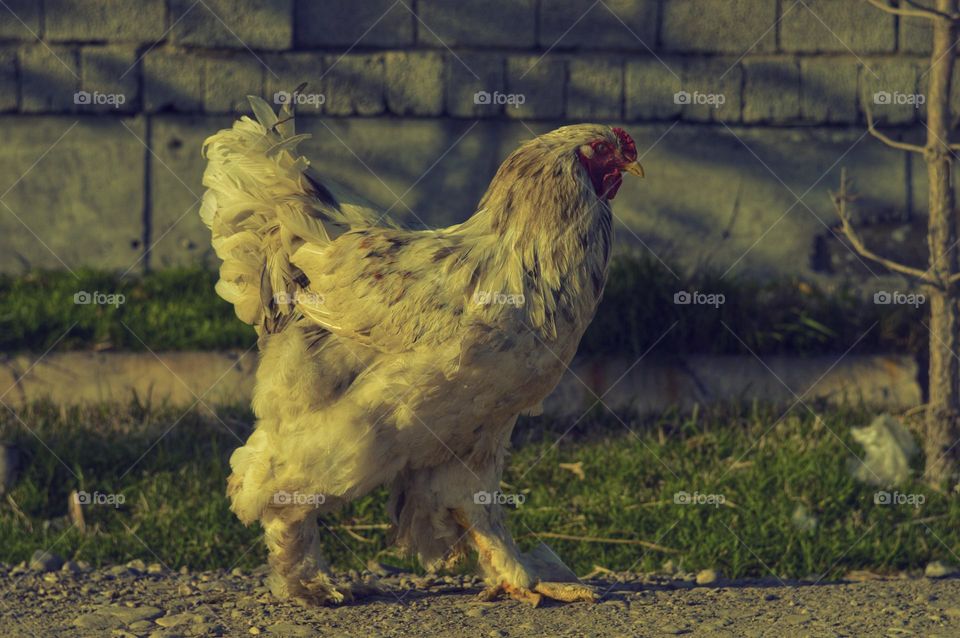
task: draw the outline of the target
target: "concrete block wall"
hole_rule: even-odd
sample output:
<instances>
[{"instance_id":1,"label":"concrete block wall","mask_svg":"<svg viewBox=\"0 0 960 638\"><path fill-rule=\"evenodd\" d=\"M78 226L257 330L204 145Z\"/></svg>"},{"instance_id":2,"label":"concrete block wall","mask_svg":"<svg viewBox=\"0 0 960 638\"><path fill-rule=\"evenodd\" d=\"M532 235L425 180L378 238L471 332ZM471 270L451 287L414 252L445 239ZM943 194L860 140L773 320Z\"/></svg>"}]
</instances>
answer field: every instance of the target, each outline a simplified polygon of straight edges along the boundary
<instances>
[{"instance_id":1,"label":"concrete block wall","mask_svg":"<svg viewBox=\"0 0 960 638\"><path fill-rule=\"evenodd\" d=\"M863 217L882 225L922 223L924 178L922 166L864 136L865 109L869 106L894 135L921 136L924 107L915 103L925 86L929 34L914 20L894 17L854 0L342 0L7 0L0 8L0 262L3 273L40 268L96 267L128 271L212 263L205 230L197 217L204 138L247 110L246 94L273 97L306 81L311 101L300 106L301 128L315 135L303 148L317 166L413 224L450 224L468 217L499 163L521 140L564 123L597 120L627 127L645 156L648 180L626 183L615 203L620 240L686 268L704 264L754 276L870 274L835 238L827 189L836 187L840 166L847 166L864 192Z\"/></svg>"}]
</instances>

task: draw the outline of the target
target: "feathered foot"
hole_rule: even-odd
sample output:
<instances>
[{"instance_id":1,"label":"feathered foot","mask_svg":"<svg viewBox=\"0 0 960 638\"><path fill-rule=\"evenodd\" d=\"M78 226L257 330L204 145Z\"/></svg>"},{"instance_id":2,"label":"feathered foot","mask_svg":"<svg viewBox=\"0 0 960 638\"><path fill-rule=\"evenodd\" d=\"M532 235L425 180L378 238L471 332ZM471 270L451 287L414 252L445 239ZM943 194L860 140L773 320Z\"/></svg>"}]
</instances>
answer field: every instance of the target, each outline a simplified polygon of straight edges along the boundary
<instances>
[{"instance_id":1,"label":"feathered foot","mask_svg":"<svg viewBox=\"0 0 960 638\"><path fill-rule=\"evenodd\" d=\"M333 606L350 603L364 597L384 594L376 580L352 581L335 580L329 573L318 571L310 580L294 579L274 572L268 577L267 582L272 594L279 599L293 599L307 606Z\"/></svg>"},{"instance_id":2,"label":"feathered foot","mask_svg":"<svg viewBox=\"0 0 960 638\"><path fill-rule=\"evenodd\" d=\"M327 562L321 554L319 544L319 532L315 512L308 512L303 518L288 511L277 511L264 519L265 537L269 552L268 560L271 570L267 583L273 595L280 599L294 599L308 605L338 605L351 602L358 597L381 592L375 580L367 581L335 581L329 570Z\"/></svg>"},{"instance_id":3,"label":"feathered foot","mask_svg":"<svg viewBox=\"0 0 960 638\"><path fill-rule=\"evenodd\" d=\"M273 571L268 578L267 583L273 595L279 599L294 599L309 605L337 605L352 602L354 598L353 592L349 586L336 585L326 573L318 572L313 578L306 580L286 575Z\"/></svg>"},{"instance_id":4,"label":"feathered foot","mask_svg":"<svg viewBox=\"0 0 960 638\"><path fill-rule=\"evenodd\" d=\"M580 583L573 572L543 543L527 554L521 553L500 521L499 512L482 508L469 512L462 510L453 510L452 514L457 523L466 530L472 544L478 553L480 565L488 583L493 583L479 595L481 600L492 601L507 596L536 607L546 598L562 602L595 602L597 598L593 588Z\"/></svg>"}]
</instances>

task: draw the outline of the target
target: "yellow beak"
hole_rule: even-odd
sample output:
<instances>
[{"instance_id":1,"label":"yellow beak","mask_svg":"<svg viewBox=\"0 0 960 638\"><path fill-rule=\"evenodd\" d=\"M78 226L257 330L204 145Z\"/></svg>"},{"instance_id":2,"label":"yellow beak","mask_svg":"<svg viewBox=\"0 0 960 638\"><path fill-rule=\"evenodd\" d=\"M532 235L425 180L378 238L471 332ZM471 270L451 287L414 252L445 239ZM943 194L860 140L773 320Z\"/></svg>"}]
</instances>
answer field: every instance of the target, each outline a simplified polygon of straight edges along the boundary
<instances>
[{"instance_id":1,"label":"yellow beak","mask_svg":"<svg viewBox=\"0 0 960 638\"><path fill-rule=\"evenodd\" d=\"M646 177L645 176L644 169L640 163L636 161L633 161L623 165L622 169L627 172L642 178Z\"/></svg>"}]
</instances>

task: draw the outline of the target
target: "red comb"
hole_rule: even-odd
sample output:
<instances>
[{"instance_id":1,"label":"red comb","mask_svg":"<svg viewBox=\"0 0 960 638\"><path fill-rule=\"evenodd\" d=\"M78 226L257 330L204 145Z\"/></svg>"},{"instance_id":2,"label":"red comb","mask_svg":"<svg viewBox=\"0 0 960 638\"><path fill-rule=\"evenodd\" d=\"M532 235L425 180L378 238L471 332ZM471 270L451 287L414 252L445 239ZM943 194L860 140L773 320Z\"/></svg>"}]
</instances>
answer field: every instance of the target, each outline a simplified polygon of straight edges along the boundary
<instances>
[{"instance_id":1,"label":"red comb","mask_svg":"<svg viewBox=\"0 0 960 638\"><path fill-rule=\"evenodd\" d=\"M629 161L633 161L637 159L637 152L635 143L628 133L621 128L615 127L612 130L620 140L621 152L625 159Z\"/></svg>"}]
</instances>

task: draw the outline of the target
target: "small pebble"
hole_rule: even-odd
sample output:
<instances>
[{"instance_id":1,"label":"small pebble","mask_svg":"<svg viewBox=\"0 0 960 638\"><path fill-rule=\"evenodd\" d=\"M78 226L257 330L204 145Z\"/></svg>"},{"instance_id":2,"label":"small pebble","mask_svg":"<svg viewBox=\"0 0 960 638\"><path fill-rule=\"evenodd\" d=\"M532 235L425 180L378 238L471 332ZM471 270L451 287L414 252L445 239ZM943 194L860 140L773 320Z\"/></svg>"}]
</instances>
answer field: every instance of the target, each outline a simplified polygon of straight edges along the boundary
<instances>
[{"instance_id":1,"label":"small pebble","mask_svg":"<svg viewBox=\"0 0 960 638\"><path fill-rule=\"evenodd\" d=\"M41 550L36 550L32 556L29 563L30 569L37 571L46 572L59 570L64 565L64 561L59 555Z\"/></svg>"},{"instance_id":2,"label":"small pebble","mask_svg":"<svg viewBox=\"0 0 960 638\"><path fill-rule=\"evenodd\" d=\"M704 569L697 573L695 581L698 585L708 585L716 583L719 579L719 575L717 571L713 569Z\"/></svg>"},{"instance_id":3,"label":"small pebble","mask_svg":"<svg viewBox=\"0 0 960 638\"><path fill-rule=\"evenodd\" d=\"M928 578L943 578L955 574L957 570L954 566L938 561L933 561L928 563L923 574Z\"/></svg>"}]
</instances>

